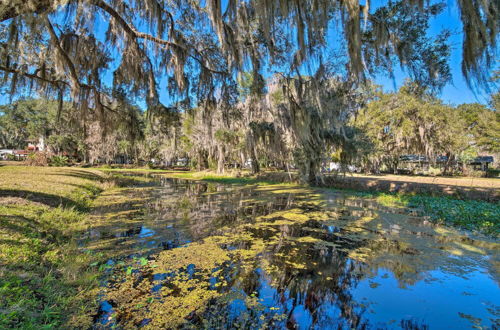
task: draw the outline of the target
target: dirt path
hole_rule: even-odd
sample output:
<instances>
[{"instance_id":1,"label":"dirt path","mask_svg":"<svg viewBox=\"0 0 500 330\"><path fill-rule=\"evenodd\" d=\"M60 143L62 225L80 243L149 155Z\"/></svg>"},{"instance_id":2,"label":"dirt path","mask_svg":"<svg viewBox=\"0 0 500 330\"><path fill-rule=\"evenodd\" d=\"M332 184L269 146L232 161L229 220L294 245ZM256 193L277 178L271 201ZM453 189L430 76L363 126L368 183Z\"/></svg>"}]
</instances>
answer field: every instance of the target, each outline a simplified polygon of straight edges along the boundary
<instances>
[{"instance_id":1,"label":"dirt path","mask_svg":"<svg viewBox=\"0 0 500 330\"><path fill-rule=\"evenodd\" d=\"M414 176L392 175L367 175L356 174L352 175L334 177L329 175L326 179L326 185L334 187L378 191L428 193L438 193L446 195L453 195L473 199L478 199L492 201L496 201L500 200L500 180L492 178L475 178L429 177Z\"/></svg>"},{"instance_id":2,"label":"dirt path","mask_svg":"<svg viewBox=\"0 0 500 330\"><path fill-rule=\"evenodd\" d=\"M440 184L464 187L489 188L493 188L500 189L500 179L490 178L483 178L461 177L431 177L415 176L393 175L368 175L354 174L354 177L375 179L378 180L388 180L398 182L410 182L430 184Z\"/></svg>"}]
</instances>

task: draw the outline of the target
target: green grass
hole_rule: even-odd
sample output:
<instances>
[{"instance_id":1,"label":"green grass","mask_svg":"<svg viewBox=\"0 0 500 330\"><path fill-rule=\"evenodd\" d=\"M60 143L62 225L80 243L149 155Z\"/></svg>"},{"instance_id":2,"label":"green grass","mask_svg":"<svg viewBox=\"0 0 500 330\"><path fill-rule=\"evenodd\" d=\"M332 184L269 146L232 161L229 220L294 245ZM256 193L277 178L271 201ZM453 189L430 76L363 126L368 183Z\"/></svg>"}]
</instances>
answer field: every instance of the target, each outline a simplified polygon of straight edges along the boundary
<instances>
[{"instance_id":1,"label":"green grass","mask_svg":"<svg viewBox=\"0 0 500 330\"><path fill-rule=\"evenodd\" d=\"M108 167L103 166L101 167L96 167L91 169L97 170L111 172L140 172L145 173L150 172L155 173L177 173L180 171L170 170L159 169L141 168L122 168L116 167L118 168Z\"/></svg>"},{"instance_id":2,"label":"green grass","mask_svg":"<svg viewBox=\"0 0 500 330\"><path fill-rule=\"evenodd\" d=\"M263 180L258 178L252 177L237 177L230 175L221 175L213 173L201 172L175 172L167 175L169 176L177 178L198 180L217 183L226 184L251 185L268 185L277 184L280 182L268 180Z\"/></svg>"},{"instance_id":3,"label":"green grass","mask_svg":"<svg viewBox=\"0 0 500 330\"><path fill-rule=\"evenodd\" d=\"M499 236L500 232L500 204L483 201L473 200L463 200L445 196L437 196L414 194L351 191L345 190L344 192L349 195L375 199L380 204L389 207L398 207L413 208L419 210L422 215L428 215L433 222L457 227L469 230L476 230L492 236Z\"/></svg>"},{"instance_id":4,"label":"green grass","mask_svg":"<svg viewBox=\"0 0 500 330\"><path fill-rule=\"evenodd\" d=\"M89 311L95 311L95 295L98 284L97 277L99 273L94 265L99 256L82 250L77 244L76 239L87 226L88 213L92 206L92 200L107 187L109 180L100 172L91 170L63 168L7 166L0 168L0 328L38 329L80 326L84 327L92 322Z\"/></svg>"},{"instance_id":5,"label":"green grass","mask_svg":"<svg viewBox=\"0 0 500 330\"><path fill-rule=\"evenodd\" d=\"M436 222L443 223L471 230L478 230L491 235L498 236L500 233L500 205L483 201L471 200L460 200L444 197L425 196L421 195L416 195L407 197L407 207L420 208Z\"/></svg>"}]
</instances>

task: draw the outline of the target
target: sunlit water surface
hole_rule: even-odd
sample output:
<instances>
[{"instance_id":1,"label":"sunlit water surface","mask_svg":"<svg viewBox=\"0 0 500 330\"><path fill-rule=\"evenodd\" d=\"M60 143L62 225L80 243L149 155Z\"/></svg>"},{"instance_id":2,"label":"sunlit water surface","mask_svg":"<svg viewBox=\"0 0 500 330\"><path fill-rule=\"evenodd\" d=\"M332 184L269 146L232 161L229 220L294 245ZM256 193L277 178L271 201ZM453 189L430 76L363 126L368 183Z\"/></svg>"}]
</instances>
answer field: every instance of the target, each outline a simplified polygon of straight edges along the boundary
<instances>
[{"instance_id":1,"label":"sunlit water surface","mask_svg":"<svg viewBox=\"0 0 500 330\"><path fill-rule=\"evenodd\" d=\"M365 328L496 328L500 328L499 245L494 239L479 238L448 228L433 225L416 211L382 206L372 200L349 196L333 191L321 191L285 186L241 187L163 178L158 178L155 185L143 191L137 190L140 198L117 204L103 211L112 221L93 227L82 240L88 248L113 255L105 267L100 307L95 320L95 328L165 327L172 328L283 328L310 329Z\"/></svg>"}]
</instances>

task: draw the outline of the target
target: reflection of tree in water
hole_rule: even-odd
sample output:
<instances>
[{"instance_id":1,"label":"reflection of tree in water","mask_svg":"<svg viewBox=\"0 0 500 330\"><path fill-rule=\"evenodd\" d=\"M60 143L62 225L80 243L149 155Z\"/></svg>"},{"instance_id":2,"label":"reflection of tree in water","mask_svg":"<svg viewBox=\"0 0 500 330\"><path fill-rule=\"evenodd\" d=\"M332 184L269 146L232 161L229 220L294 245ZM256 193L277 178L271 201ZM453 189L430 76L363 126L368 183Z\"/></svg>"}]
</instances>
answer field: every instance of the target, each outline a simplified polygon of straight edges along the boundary
<instances>
[{"instance_id":1,"label":"reflection of tree in water","mask_svg":"<svg viewBox=\"0 0 500 330\"><path fill-rule=\"evenodd\" d=\"M316 325L325 320L326 324L345 323L337 318L333 319L320 320L325 316L317 312L325 305L333 305L340 310L340 316L345 319L348 327L358 327L361 320L361 310L356 311L357 304L353 300L349 289L356 285L361 273L359 268L363 267L362 263L352 261L346 258L345 253L338 253L331 248L319 249L309 249L302 254L309 260L316 260L312 265L308 265L307 269L297 271L292 267L280 264L278 260L271 260L277 265L278 269L283 269L282 274L273 274L273 278L276 283L276 288L283 300L287 297L292 300L292 305L287 312L288 317L287 326L299 324L300 320L294 319L293 313L298 304L302 304L312 317L311 325Z\"/></svg>"},{"instance_id":2,"label":"reflection of tree in water","mask_svg":"<svg viewBox=\"0 0 500 330\"><path fill-rule=\"evenodd\" d=\"M287 327L333 325L352 327L358 327L363 323L362 316L364 309L355 302L350 292L350 288L355 287L368 265L347 258L347 253L338 251L330 246L322 246L305 243L292 244L280 242L273 245L268 245L265 252L261 255L262 260L254 262L252 270L246 272L242 277L235 281L236 286L244 292L248 297L257 292L264 286L271 285L274 291L272 300L265 298L263 303L269 307L279 307L279 313L286 315L283 321ZM262 324L259 320L272 320L272 314L262 318L262 313L275 314L273 310L260 311L256 309L246 311L244 325ZM299 237L302 232L298 226L282 226L279 235L289 237ZM304 320L296 319L294 312L299 305L309 312L311 319L311 324L304 324ZM331 309L337 309L339 313L322 313L321 308L325 306ZM263 264L273 265L264 272L261 268ZM242 322L242 320L229 320L229 314L227 322ZM293 262L289 259L293 255ZM360 244L359 242L350 244ZM218 317L220 323L220 313Z\"/></svg>"},{"instance_id":3,"label":"reflection of tree in water","mask_svg":"<svg viewBox=\"0 0 500 330\"><path fill-rule=\"evenodd\" d=\"M176 217L183 222L185 227L189 230L191 238L195 240L214 234L217 230L228 226L233 227L243 223L253 221L255 217L264 215L291 207L297 198L305 198L302 196L298 197L294 194L282 194L272 195L261 198L261 194L250 188L230 187L208 183L192 183L186 180L170 179L163 179L163 184L173 190L162 193L162 197L153 206L155 210L161 214L167 214L171 217Z\"/></svg>"},{"instance_id":4,"label":"reflection of tree in water","mask_svg":"<svg viewBox=\"0 0 500 330\"><path fill-rule=\"evenodd\" d=\"M302 193L283 193L278 190L267 189L263 191L243 188L223 188L208 184L190 184L180 181L167 184L173 191L172 196L164 198L155 206L160 214L162 210L171 215L183 215L183 222L194 242L187 247L162 252L153 262L157 268L145 268L141 276L136 276L132 284L127 281L115 288L115 298L132 290L137 297L127 300L127 304L136 305L148 295L155 297L153 287L175 288L175 298L168 294L157 296L147 311L137 311L130 307L122 307L122 320L126 323L129 316L136 326L142 318L153 317L152 325L176 327L186 323L195 326L217 327L231 324L246 327L268 326L275 327L315 327L332 326L362 328L368 326L369 317L364 314L370 307L354 299L352 292L361 280L372 277L380 269L392 272L401 287L412 285L423 278L425 272L444 267L458 270L477 264L479 258L451 258L448 249L468 244L471 250L473 243L458 235L443 236L433 227L411 222L399 212L365 202L350 201L342 203L334 203L326 209L318 199ZM185 314L180 313L178 319L154 320L156 311L174 307L183 306ZM402 328L421 328L426 326L410 320L400 320ZM160 283L151 281L157 273L173 274ZM190 292L193 288L199 292L194 297Z\"/></svg>"},{"instance_id":5,"label":"reflection of tree in water","mask_svg":"<svg viewBox=\"0 0 500 330\"><path fill-rule=\"evenodd\" d=\"M347 229L340 228L332 231L310 231L310 229L320 229L324 227L321 221L310 220L302 224L279 226L279 232L273 235L292 240L285 243L281 240L274 244L268 244L272 231L253 228L248 229L253 235L267 240L267 248L262 258L267 259L266 264L274 265L265 275L261 275L259 264L255 263L255 269L246 276L239 285L248 296L259 291L263 281L269 281L276 290L272 305L279 305L281 311L287 315L287 327L297 327L303 321L294 318L294 309L301 304L309 313L311 317L310 325L316 326L338 324L339 326L354 327L367 326L368 320L362 317L366 308L353 300L350 290L356 287L359 281L375 273L380 269L391 271L399 282L400 287L412 285L424 277L423 273L445 266L454 267L463 275L470 270L466 265L468 261L451 258L447 252L435 247L434 242L445 242L457 240L437 236L418 237L419 243L414 242L402 233L392 233L392 237L383 236L384 231L371 230L364 227L364 239L351 239ZM349 252L360 248L368 248L370 252L363 263L349 257ZM426 328L425 324L403 319L400 325L404 328ZM307 243L294 244L293 238L310 237L318 240L311 240ZM329 308L339 310L338 314L324 311ZM470 265L477 264L477 260L469 260ZM254 320L259 317L259 313L254 313ZM294 262L289 263L291 256ZM335 243L334 247L328 243Z\"/></svg>"}]
</instances>

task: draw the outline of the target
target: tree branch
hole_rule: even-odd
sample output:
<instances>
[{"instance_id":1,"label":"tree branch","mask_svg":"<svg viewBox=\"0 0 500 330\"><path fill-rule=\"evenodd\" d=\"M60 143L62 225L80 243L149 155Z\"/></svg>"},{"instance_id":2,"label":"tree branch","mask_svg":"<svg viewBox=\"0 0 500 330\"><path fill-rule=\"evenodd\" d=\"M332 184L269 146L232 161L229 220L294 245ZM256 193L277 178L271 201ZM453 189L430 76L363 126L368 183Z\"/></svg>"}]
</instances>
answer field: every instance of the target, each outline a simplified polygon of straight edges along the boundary
<instances>
[{"instance_id":1,"label":"tree branch","mask_svg":"<svg viewBox=\"0 0 500 330\"><path fill-rule=\"evenodd\" d=\"M43 0L31 1L27 1L21 6L18 1L13 1L5 0L1 2L7 2L8 4L2 4L2 9L0 12L0 22L3 22L9 19L14 18L18 16L23 14L34 13L38 14L51 9L52 0Z\"/></svg>"},{"instance_id":2,"label":"tree branch","mask_svg":"<svg viewBox=\"0 0 500 330\"><path fill-rule=\"evenodd\" d=\"M63 84L69 86L69 85L66 81L60 80L52 80L44 78L41 77L35 74L26 72L12 68L0 65L0 71L2 71L21 75L31 79L39 80L56 86L56 87L60 87L59 84Z\"/></svg>"},{"instance_id":3,"label":"tree branch","mask_svg":"<svg viewBox=\"0 0 500 330\"><path fill-rule=\"evenodd\" d=\"M168 46L175 46L185 50L187 50L186 48L177 44L164 39L158 38L149 34L138 31L132 26L128 24L118 12L104 1L102 0L92 0L91 3L100 8L106 12L112 17L120 24L127 34L135 39L136 38L144 39L152 41L156 43Z\"/></svg>"},{"instance_id":4,"label":"tree branch","mask_svg":"<svg viewBox=\"0 0 500 330\"><path fill-rule=\"evenodd\" d=\"M54 29L47 16L44 19L53 43L60 55L65 61L70 73L70 77L72 88L78 89L82 87L79 80L75 67L73 63L66 52L62 48L58 37L54 30Z\"/></svg>"},{"instance_id":5,"label":"tree branch","mask_svg":"<svg viewBox=\"0 0 500 330\"><path fill-rule=\"evenodd\" d=\"M148 40L161 45L171 47L177 47L187 52L191 58L199 62L201 66L205 69L213 73L220 74L227 74L227 72L218 70L212 69L206 66L201 59L197 58L195 55L189 54L189 49L184 46L180 45L176 43L153 36L149 34L138 31L132 26L128 24L118 12L104 1L102 0L92 0L92 3L106 12L117 21L127 34L134 39L143 39ZM171 29L173 29L174 23L174 18L168 11L164 11L169 15L171 22ZM194 50L197 54L201 56L199 52L195 48Z\"/></svg>"}]
</instances>

